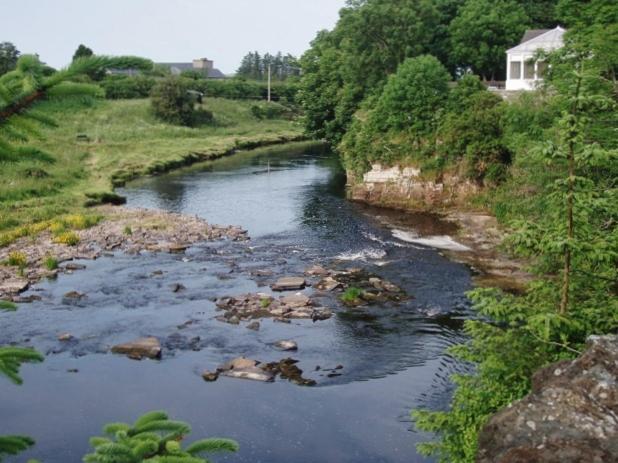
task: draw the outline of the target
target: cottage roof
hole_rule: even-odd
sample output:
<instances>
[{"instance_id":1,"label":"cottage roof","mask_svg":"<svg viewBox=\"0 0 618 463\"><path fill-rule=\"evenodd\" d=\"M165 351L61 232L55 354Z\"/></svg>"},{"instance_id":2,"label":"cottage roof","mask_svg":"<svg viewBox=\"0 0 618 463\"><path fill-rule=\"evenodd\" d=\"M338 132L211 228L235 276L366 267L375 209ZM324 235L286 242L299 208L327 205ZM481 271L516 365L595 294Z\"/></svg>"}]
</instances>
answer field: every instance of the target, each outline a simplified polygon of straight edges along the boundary
<instances>
[{"instance_id":1,"label":"cottage roof","mask_svg":"<svg viewBox=\"0 0 618 463\"><path fill-rule=\"evenodd\" d=\"M541 29L527 30L522 38L520 44L508 50L507 53L517 53L534 52L540 49L551 51L562 47L564 43L563 36L566 31L559 26L553 29Z\"/></svg>"}]
</instances>

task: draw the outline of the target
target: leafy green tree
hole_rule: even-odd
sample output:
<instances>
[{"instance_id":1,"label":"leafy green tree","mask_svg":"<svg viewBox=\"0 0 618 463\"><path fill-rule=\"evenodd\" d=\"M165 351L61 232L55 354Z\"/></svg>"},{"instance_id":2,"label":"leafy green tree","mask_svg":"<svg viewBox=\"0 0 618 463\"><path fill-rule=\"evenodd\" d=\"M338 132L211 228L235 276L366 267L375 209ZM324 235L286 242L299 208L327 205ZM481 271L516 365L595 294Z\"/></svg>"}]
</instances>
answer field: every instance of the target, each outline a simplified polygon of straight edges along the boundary
<instances>
[{"instance_id":1,"label":"leafy green tree","mask_svg":"<svg viewBox=\"0 0 618 463\"><path fill-rule=\"evenodd\" d=\"M517 3L521 5L530 20L531 27L539 29L550 29L559 25L556 8L559 0L517 0Z\"/></svg>"},{"instance_id":2,"label":"leafy green tree","mask_svg":"<svg viewBox=\"0 0 618 463\"><path fill-rule=\"evenodd\" d=\"M438 47L445 41L435 40L436 34L445 34L438 27L443 16L434 3L428 0L404 0L397 2L386 0L365 0L361 1L350 1L340 13L340 20L332 32L320 32L312 44L312 48L300 59L303 70L301 81L301 103L306 110L305 125L307 132L315 136L324 137L331 145L336 146L352 121L363 100L370 95L379 94L388 76L396 71L399 65L407 58L431 52L439 53Z\"/></svg>"},{"instance_id":3,"label":"leafy green tree","mask_svg":"<svg viewBox=\"0 0 618 463\"><path fill-rule=\"evenodd\" d=\"M20 53L15 46L15 45L10 42L2 42L0 45L0 75L4 74L14 69L17 63Z\"/></svg>"},{"instance_id":4,"label":"leafy green tree","mask_svg":"<svg viewBox=\"0 0 618 463\"><path fill-rule=\"evenodd\" d=\"M504 79L506 74L506 64L505 51L519 42L523 33L530 22L523 8L513 0L466 0L465 4L460 8L458 16L453 20L449 27L451 39L452 55L458 66L464 69L468 68L485 80Z\"/></svg>"},{"instance_id":5,"label":"leafy green tree","mask_svg":"<svg viewBox=\"0 0 618 463\"><path fill-rule=\"evenodd\" d=\"M85 456L83 461L87 463L140 463L144 462L161 463L206 463L210 462L203 455L208 453L229 452L236 452L240 448L234 440L216 438L204 439L195 442L183 449L180 442L191 432L191 427L183 422L169 420L166 413L159 411L155 411L146 414L139 418L133 425L122 423L114 423L104 426L105 437L93 437L90 442L95 451Z\"/></svg>"},{"instance_id":6,"label":"leafy green tree","mask_svg":"<svg viewBox=\"0 0 618 463\"><path fill-rule=\"evenodd\" d=\"M366 101L339 147L347 169L359 173L366 169L372 161L378 161L388 164L404 158L433 152L436 132L442 111L447 103L449 75L444 66L432 55L424 55L414 58L409 58L400 65L396 73L390 76L381 94Z\"/></svg>"},{"instance_id":7,"label":"leafy green tree","mask_svg":"<svg viewBox=\"0 0 618 463\"><path fill-rule=\"evenodd\" d=\"M94 55L93 50L86 46L82 44L80 44L74 53L72 60L75 61L76 59L90 57Z\"/></svg>"}]
</instances>

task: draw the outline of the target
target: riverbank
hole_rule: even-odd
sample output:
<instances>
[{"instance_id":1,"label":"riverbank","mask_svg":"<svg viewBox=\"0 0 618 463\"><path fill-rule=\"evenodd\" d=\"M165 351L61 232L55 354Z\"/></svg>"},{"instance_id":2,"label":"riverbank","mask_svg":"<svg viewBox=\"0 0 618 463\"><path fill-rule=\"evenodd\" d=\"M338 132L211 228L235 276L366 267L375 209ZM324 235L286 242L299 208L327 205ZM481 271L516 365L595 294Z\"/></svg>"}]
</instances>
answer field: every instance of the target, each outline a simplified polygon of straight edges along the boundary
<instances>
[{"instance_id":1,"label":"riverbank","mask_svg":"<svg viewBox=\"0 0 618 463\"><path fill-rule=\"evenodd\" d=\"M240 150L304 140L301 130L294 121L285 118L257 120L251 111L251 102L209 98L203 105L214 114L214 123L194 128L175 126L158 121L150 112L149 100L122 100L110 101L94 100L66 103L44 102L38 110L57 122L58 126L42 129L39 140L33 140L30 144L45 154L27 157L17 162L4 162L0 171L0 245L5 245L18 237L30 234L26 227L67 214L92 214L88 207L99 203L123 201L112 194L113 187L140 176L160 173L184 165L225 156Z\"/></svg>"},{"instance_id":2,"label":"riverbank","mask_svg":"<svg viewBox=\"0 0 618 463\"><path fill-rule=\"evenodd\" d=\"M475 274L475 283L479 286L498 287L511 291L520 291L532 276L525 271L525 262L511 257L500 247L506 232L495 217L486 211L473 206L475 198L482 190L479 186L453 175L444 175L437 179L424 178L419 168L395 166L388 168L376 164L361 179L357 179L352 175L348 176L348 199L370 205L398 210L407 213L428 213L437 214L440 219L455 225L442 230L436 230L432 228L415 227L412 233L404 231L400 234L400 238L413 243L435 247L452 259L470 266Z\"/></svg>"},{"instance_id":3,"label":"riverbank","mask_svg":"<svg viewBox=\"0 0 618 463\"><path fill-rule=\"evenodd\" d=\"M9 300L13 302L33 302L33 296L22 298L19 294L44 278L57 278L59 274L83 270L87 266L70 262L74 260L93 260L116 251L122 251L131 254L138 254L143 251L175 253L182 253L191 245L198 242L221 239L244 241L248 239L247 233L238 227L213 225L197 217L156 210L130 209L122 207L102 206L94 209L104 220L89 228L72 232L74 240L71 245L61 242L51 231L46 230L34 237L24 237L7 246L0 249L0 262L11 262L15 265L0 265L0 300Z\"/></svg>"}]
</instances>

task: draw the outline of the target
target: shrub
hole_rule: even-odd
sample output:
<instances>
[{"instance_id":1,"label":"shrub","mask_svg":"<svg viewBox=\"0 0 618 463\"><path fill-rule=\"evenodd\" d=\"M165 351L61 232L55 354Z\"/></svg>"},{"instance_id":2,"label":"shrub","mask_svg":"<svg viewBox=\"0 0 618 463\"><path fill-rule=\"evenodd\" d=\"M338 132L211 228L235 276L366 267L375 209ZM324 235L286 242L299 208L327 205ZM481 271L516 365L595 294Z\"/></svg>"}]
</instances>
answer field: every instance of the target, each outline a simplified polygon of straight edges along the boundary
<instances>
[{"instance_id":1,"label":"shrub","mask_svg":"<svg viewBox=\"0 0 618 463\"><path fill-rule=\"evenodd\" d=\"M17 251L13 251L9 253L7 261L8 265L12 266L16 266L22 268L26 266L27 264L27 257L23 252Z\"/></svg>"},{"instance_id":2,"label":"shrub","mask_svg":"<svg viewBox=\"0 0 618 463\"><path fill-rule=\"evenodd\" d=\"M104 204L121 205L126 203L126 198L115 193L111 192L91 192L85 194L88 199L84 203L84 207L92 207Z\"/></svg>"},{"instance_id":3,"label":"shrub","mask_svg":"<svg viewBox=\"0 0 618 463\"><path fill-rule=\"evenodd\" d=\"M123 230L123 233L128 236L131 236L133 232L132 233L132 228L128 225L126 225Z\"/></svg>"},{"instance_id":4,"label":"shrub","mask_svg":"<svg viewBox=\"0 0 618 463\"><path fill-rule=\"evenodd\" d=\"M107 76L100 84L105 91L105 97L108 99L124 99L145 98L149 96L156 82L153 77L144 76L138 75L140 76Z\"/></svg>"},{"instance_id":5,"label":"shrub","mask_svg":"<svg viewBox=\"0 0 618 463\"><path fill-rule=\"evenodd\" d=\"M177 77L169 77L160 81L153 87L151 95L151 102L153 111L156 117L164 121L174 124L190 126L194 121L194 99L188 92L189 89L183 80Z\"/></svg>"},{"instance_id":6,"label":"shrub","mask_svg":"<svg viewBox=\"0 0 618 463\"><path fill-rule=\"evenodd\" d=\"M346 289L342 295L341 294L340 299L344 302L348 303L352 303L358 301L363 293L363 291L359 288L355 287L351 287L347 289Z\"/></svg>"},{"instance_id":7,"label":"shrub","mask_svg":"<svg viewBox=\"0 0 618 463\"><path fill-rule=\"evenodd\" d=\"M75 232L71 231L66 231L61 233L60 233L54 238L53 242L60 244L64 244L68 246L74 246L78 244L80 240L79 236Z\"/></svg>"},{"instance_id":8,"label":"shrub","mask_svg":"<svg viewBox=\"0 0 618 463\"><path fill-rule=\"evenodd\" d=\"M254 117L260 120L267 119L272 119L281 118L285 116L291 119L292 115L290 110L284 106L280 104L272 102L267 103L255 104L251 106L251 112Z\"/></svg>"},{"instance_id":9,"label":"shrub","mask_svg":"<svg viewBox=\"0 0 618 463\"><path fill-rule=\"evenodd\" d=\"M465 105L465 110L458 112L451 112L445 118L440 128L440 135L442 142L440 149L444 156L465 160L465 176L480 182L484 180L495 182L502 180L506 173L506 168L511 162L511 153L504 142L503 137L503 126L504 104L499 97L487 91L479 91L459 100Z\"/></svg>"}]
</instances>

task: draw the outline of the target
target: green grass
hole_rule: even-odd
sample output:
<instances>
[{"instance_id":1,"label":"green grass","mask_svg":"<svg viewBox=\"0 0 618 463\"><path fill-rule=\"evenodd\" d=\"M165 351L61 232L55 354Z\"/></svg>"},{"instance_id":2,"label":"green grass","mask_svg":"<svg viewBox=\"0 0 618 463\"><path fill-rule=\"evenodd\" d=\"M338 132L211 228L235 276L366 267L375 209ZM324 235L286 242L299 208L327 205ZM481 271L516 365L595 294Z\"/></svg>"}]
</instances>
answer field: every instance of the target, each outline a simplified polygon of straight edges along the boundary
<instances>
[{"instance_id":1,"label":"green grass","mask_svg":"<svg viewBox=\"0 0 618 463\"><path fill-rule=\"evenodd\" d=\"M148 100L45 102L37 108L56 120L59 127L42 129L40 139L28 143L52 155L50 160L43 156L12 162L0 162L0 246L9 242L17 235L26 236L32 231L26 226L69 214L85 214L84 204L93 205L108 198L114 185L139 176L161 172L199 161L211 159L238 148L248 148L300 137L302 129L295 122L281 119L257 120L251 113L252 102L218 99L205 99L205 107L214 113L215 121L210 125L194 128L175 126L160 122L151 115ZM89 141L78 141L78 134L86 135Z\"/></svg>"},{"instance_id":2,"label":"green grass","mask_svg":"<svg viewBox=\"0 0 618 463\"><path fill-rule=\"evenodd\" d=\"M349 303L353 303L359 300L363 292L360 288L355 287L351 287L347 289L341 294L340 299L344 302Z\"/></svg>"}]
</instances>

